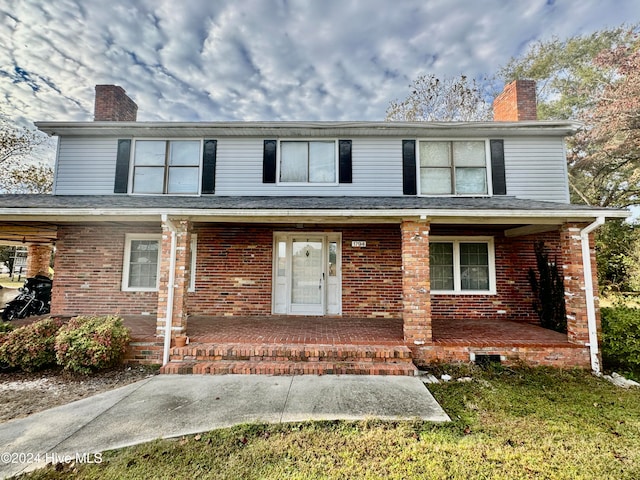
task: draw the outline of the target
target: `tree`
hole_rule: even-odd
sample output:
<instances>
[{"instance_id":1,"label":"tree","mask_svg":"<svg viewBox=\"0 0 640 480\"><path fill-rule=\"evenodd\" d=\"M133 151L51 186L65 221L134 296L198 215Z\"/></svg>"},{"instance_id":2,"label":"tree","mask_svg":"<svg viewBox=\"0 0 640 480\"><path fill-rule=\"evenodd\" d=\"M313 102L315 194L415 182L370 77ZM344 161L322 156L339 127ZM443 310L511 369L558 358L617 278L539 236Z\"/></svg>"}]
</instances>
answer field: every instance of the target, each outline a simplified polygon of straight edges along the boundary
<instances>
[{"instance_id":1,"label":"tree","mask_svg":"<svg viewBox=\"0 0 640 480\"><path fill-rule=\"evenodd\" d=\"M13 266L15 258L15 247L11 246L6 246L0 245L0 263L4 264L12 273L13 269Z\"/></svg>"},{"instance_id":2,"label":"tree","mask_svg":"<svg viewBox=\"0 0 640 480\"><path fill-rule=\"evenodd\" d=\"M594 63L612 70L615 74L615 79L606 86L591 108L583 112L580 118L584 121L585 127L576 134L569 153L570 164L573 172L579 172L580 187L583 194L594 204L602 206L626 206L637 204L640 199L640 40L631 46L621 46L603 52L594 59Z\"/></svg>"},{"instance_id":3,"label":"tree","mask_svg":"<svg viewBox=\"0 0 640 480\"><path fill-rule=\"evenodd\" d=\"M511 59L500 71L499 75L505 82L521 78L533 79L537 81L538 115L540 119L572 119L584 122L584 128L573 138L568 139L569 179L573 202L592 205L625 207L636 202L635 191L626 192L630 184L623 180L636 173L630 164L621 162L614 165L603 161L599 145L592 143L592 139L584 135L592 129L594 119L593 115L603 95L624 77L634 73L629 69L625 70L620 68L625 57L638 50L638 36L640 25L624 26L601 31L585 36L577 36L564 40L554 39L533 44L523 56ZM606 56L604 52L619 51L618 55ZM594 156L597 152L601 159L597 163ZM620 167L627 167L622 173Z\"/></svg>"},{"instance_id":4,"label":"tree","mask_svg":"<svg viewBox=\"0 0 640 480\"><path fill-rule=\"evenodd\" d=\"M10 160L23 157L31 153L34 147L46 141L47 136L35 130L24 127L18 127L11 123L9 119L0 113L0 164L4 163Z\"/></svg>"},{"instance_id":5,"label":"tree","mask_svg":"<svg viewBox=\"0 0 640 480\"><path fill-rule=\"evenodd\" d=\"M23 166L21 165L11 167L0 174L0 189L10 193L15 193L30 194L37 193L41 194L46 193L51 193L53 185L53 170L48 164L41 163Z\"/></svg>"},{"instance_id":6,"label":"tree","mask_svg":"<svg viewBox=\"0 0 640 480\"><path fill-rule=\"evenodd\" d=\"M597 255L598 280L601 290L619 292L640 291L640 229L638 223L632 223L622 220L615 220L609 222L598 231L595 244Z\"/></svg>"},{"instance_id":7,"label":"tree","mask_svg":"<svg viewBox=\"0 0 640 480\"><path fill-rule=\"evenodd\" d=\"M470 80L462 74L459 78L445 78L441 80L432 74L419 76L410 86L410 93L403 101L395 100L390 103L386 111L386 121L470 121L491 120L492 116L491 106L484 97L481 89L476 80Z\"/></svg>"},{"instance_id":8,"label":"tree","mask_svg":"<svg viewBox=\"0 0 640 480\"><path fill-rule=\"evenodd\" d=\"M0 166L0 190L12 193L50 193L53 182L53 172L50 166L43 163L34 163L28 158L35 148L46 143L48 138L45 134L29 128L16 126L5 116L0 113Z\"/></svg>"},{"instance_id":9,"label":"tree","mask_svg":"<svg viewBox=\"0 0 640 480\"><path fill-rule=\"evenodd\" d=\"M538 102L538 117L543 120L548 119L560 120L565 119L578 119L582 111L591 107L605 87L615 76L615 72L593 61L604 51L610 50L618 46L631 44L635 42L636 35L640 29L640 25L623 26L599 31L589 35L581 35L562 40L556 37L550 40L534 42L522 56L512 57L506 65L499 70L498 76L505 82L520 79L531 79L536 81Z\"/></svg>"},{"instance_id":10,"label":"tree","mask_svg":"<svg viewBox=\"0 0 640 480\"><path fill-rule=\"evenodd\" d=\"M549 41L536 43L521 57L512 59L498 74L507 82L521 77L537 80L538 114L540 119L579 119L584 125L574 137L568 139L568 172L573 202L609 207L625 207L639 203L640 185L640 24L599 31L587 36L577 36L562 41L556 38ZM640 285L634 280L640 271L638 226L620 222L609 222L597 231L596 244L600 286L614 290L639 289Z\"/></svg>"}]
</instances>

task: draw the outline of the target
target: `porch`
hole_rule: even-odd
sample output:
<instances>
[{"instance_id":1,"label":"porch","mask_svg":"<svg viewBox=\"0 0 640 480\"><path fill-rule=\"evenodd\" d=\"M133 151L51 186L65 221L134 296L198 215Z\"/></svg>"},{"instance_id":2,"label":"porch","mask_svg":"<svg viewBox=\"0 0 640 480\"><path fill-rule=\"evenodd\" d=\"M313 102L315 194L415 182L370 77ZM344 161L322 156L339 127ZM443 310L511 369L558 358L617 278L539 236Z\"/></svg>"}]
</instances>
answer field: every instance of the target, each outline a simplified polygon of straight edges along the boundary
<instances>
[{"instance_id":1,"label":"porch","mask_svg":"<svg viewBox=\"0 0 640 480\"><path fill-rule=\"evenodd\" d=\"M422 365L437 362L468 362L480 355L498 356L506 364L522 361L532 365L589 365L588 351L585 346L569 343L566 335L526 323L492 318L470 320L466 319L432 320L433 343L419 346L406 344L403 335L403 320L399 318L369 318L290 316L241 317L195 316L189 318L187 327L190 343L185 347L171 349L171 361L164 369L164 373L259 373L282 374L307 373L347 373L416 375L415 364ZM156 318L148 316L126 316L125 323L133 332L128 361L140 361L154 351L159 361L162 357L162 339L155 335Z\"/></svg>"}]
</instances>

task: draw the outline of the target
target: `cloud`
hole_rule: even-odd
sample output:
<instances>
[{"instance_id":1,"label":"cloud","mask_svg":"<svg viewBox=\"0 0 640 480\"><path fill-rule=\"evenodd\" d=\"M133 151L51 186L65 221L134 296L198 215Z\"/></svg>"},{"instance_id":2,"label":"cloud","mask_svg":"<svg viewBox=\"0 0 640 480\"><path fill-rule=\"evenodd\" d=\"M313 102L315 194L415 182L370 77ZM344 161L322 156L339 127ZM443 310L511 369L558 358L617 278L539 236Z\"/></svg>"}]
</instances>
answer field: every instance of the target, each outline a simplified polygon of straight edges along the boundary
<instances>
[{"instance_id":1,"label":"cloud","mask_svg":"<svg viewBox=\"0 0 640 480\"><path fill-rule=\"evenodd\" d=\"M619 0L614 8L605 0L506 2L502 0L406 0L402 2L342 0L307 1L279 0L217 0L183 0L178 8L171 0L56 0L7 0L0 7L0 37L7 43L0 53L0 89L3 113L23 123L40 120L92 120L94 84L108 83L120 84L139 105L139 119L150 121L251 120L383 120L388 102L407 95L409 83L420 74L432 73L442 77L463 74L473 77L492 74L511 57L522 53L531 42L556 35L564 37L622 24L636 13L636 0Z\"/></svg>"}]
</instances>

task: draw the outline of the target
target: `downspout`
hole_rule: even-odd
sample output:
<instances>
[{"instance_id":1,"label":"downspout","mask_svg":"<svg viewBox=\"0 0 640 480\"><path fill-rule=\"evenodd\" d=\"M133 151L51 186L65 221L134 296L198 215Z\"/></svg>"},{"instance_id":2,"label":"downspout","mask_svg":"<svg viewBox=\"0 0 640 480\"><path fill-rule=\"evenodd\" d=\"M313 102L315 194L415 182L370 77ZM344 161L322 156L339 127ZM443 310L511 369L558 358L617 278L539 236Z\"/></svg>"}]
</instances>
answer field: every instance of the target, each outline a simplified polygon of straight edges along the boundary
<instances>
[{"instance_id":1,"label":"downspout","mask_svg":"<svg viewBox=\"0 0 640 480\"><path fill-rule=\"evenodd\" d=\"M163 365L169 363L172 326L173 304L175 277L176 255L176 230L175 225L171 222L166 214L162 214L161 218L163 223L167 225L171 233L171 246L170 255L169 276L167 284L167 302L165 324L165 330L163 356Z\"/></svg>"},{"instance_id":2,"label":"downspout","mask_svg":"<svg viewBox=\"0 0 640 480\"><path fill-rule=\"evenodd\" d=\"M596 229L605 223L605 217L597 217L595 221L580 231L585 289L585 296L587 312L587 317L590 355L592 372L597 376L601 376L601 368L598 356L599 351L598 346L597 325L595 307L595 300L593 290L593 282L589 238L589 234Z\"/></svg>"}]
</instances>

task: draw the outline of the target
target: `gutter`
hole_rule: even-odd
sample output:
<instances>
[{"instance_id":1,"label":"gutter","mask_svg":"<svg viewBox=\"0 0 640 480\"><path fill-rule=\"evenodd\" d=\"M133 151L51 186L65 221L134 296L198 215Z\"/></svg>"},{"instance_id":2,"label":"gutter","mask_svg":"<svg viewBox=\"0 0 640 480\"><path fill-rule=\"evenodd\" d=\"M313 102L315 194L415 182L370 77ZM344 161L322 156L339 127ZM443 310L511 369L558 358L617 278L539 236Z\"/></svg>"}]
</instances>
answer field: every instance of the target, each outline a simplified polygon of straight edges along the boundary
<instances>
[{"instance_id":1,"label":"gutter","mask_svg":"<svg viewBox=\"0 0 640 480\"><path fill-rule=\"evenodd\" d=\"M589 238L589 234L596 229L605 223L605 217L600 216L592 223L580 231L585 289L585 296L587 311L587 317L589 340L588 347L589 345L592 372L597 376L601 376L601 368L600 361L598 357L599 350L598 346L597 325L595 307L595 300L593 290L593 282Z\"/></svg>"},{"instance_id":2,"label":"gutter","mask_svg":"<svg viewBox=\"0 0 640 480\"><path fill-rule=\"evenodd\" d=\"M167 303L165 323L165 331L163 353L163 366L169 363L172 327L173 304L175 279L176 257L176 230L175 225L171 222L165 213L161 217L163 223L167 225L171 233L171 243L170 258L169 275L167 287Z\"/></svg>"}]
</instances>

